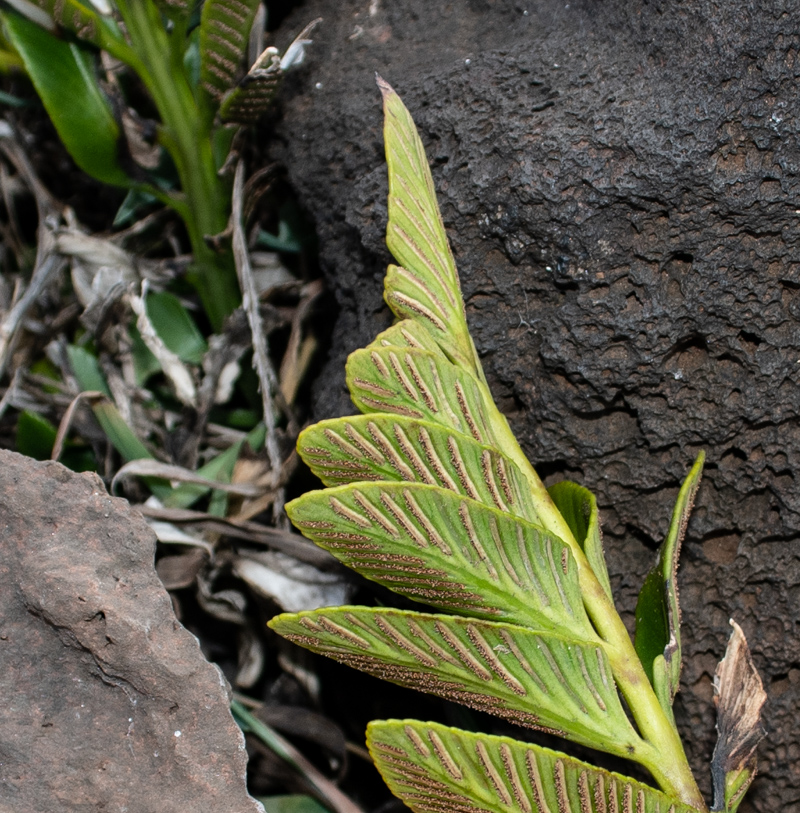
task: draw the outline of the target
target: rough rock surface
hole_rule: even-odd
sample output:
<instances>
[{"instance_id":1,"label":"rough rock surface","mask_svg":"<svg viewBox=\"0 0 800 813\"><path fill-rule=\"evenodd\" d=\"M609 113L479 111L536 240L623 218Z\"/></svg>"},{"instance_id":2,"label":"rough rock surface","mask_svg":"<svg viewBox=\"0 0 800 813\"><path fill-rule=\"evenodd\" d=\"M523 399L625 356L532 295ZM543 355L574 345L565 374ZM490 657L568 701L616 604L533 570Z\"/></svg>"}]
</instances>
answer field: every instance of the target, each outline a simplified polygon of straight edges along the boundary
<instances>
[{"instance_id":1,"label":"rough rock surface","mask_svg":"<svg viewBox=\"0 0 800 813\"><path fill-rule=\"evenodd\" d=\"M195 638L176 621L169 598L153 568L155 537L142 518L123 500L110 498L97 476L76 474L55 463L39 463L10 452L0 451L0 698L0 812L31 813L110 811L176 813L199 810L209 813L256 813L264 808L247 794L245 786L246 755L243 738L229 711L228 685L217 668L205 661Z\"/></svg>"},{"instance_id":2,"label":"rough rock surface","mask_svg":"<svg viewBox=\"0 0 800 813\"><path fill-rule=\"evenodd\" d=\"M713 743L712 674L726 644L732 615L744 628L771 697L765 716L770 736L760 750L760 774L747 808L774 812L800 804L800 488L800 258L799 27L797 5L789 0L640 0L422 3L409 0L309 0L282 25L280 42L314 16L323 16L307 64L284 89L277 155L317 225L324 267L342 311L316 405L318 418L350 411L343 385L343 358L389 324L379 282L389 257L383 245L386 185L375 70L396 87L415 117L434 166L434 179L462 278L470 325L494 391L531 457L550 481L569 476L598 493L619 603L628 614L663 533L680 480L700 447L710 456L686 545L681 576L686 658L678 717L704 784Z\"/></svg>"}]
</instances>

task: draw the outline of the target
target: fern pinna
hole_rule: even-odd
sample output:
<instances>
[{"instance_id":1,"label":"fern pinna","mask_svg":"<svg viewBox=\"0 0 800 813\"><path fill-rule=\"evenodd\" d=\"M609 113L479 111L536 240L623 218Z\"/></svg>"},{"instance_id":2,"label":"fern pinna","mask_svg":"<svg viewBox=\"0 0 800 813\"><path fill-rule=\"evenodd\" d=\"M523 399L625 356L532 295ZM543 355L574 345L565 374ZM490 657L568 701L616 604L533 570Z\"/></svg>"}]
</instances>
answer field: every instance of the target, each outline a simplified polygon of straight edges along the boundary
<instances>
[{"instance_id":1,"label":"fern pinna","mask_svg":"<svg viewBox=\"0 0 800 813\"><path fill-rule=\"evenodd\" d=\"M328 488L306 494L286 507L292 520L305 535L366 577L447 614L351 606L278 616L269 625L291 641L367 672L642 764L659 784L661 791L536 745L409 720L372 722L367 735L372 756L393 791L419 813L458 813L470 810L535 813L673 813L707 809L687 762L671 713L681 662L675 570L681 538L702 467L701 455L683 486L661 554L640 595L635 647L613 605L594 497L579 485L563 481L547 490L522 451L492 399L468 328L456 269L435 198L432 178L414 122L392 87L378 79L384 102L389 191L387 245L400 265L388 267L384 297L399 321L348 360L347 379L354 403L364 415L324 421L301 434L298 452ZM742 795L724 793L719 809L733 811ZM732 779L737 789L745 788L753 774L740 769Z\"/></svg>"}]
</instances>

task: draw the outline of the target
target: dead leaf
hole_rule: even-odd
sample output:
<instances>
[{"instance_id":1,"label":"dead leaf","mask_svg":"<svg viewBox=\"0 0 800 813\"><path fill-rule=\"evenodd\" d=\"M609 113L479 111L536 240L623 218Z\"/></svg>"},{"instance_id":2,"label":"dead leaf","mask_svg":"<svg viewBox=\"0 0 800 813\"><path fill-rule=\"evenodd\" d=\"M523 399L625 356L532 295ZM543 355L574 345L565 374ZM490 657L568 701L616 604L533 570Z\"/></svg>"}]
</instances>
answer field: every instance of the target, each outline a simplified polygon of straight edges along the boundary
<instances>
[{"instance_id":1,"label":"dead leaf","mask_svg":"<svg viewBox=\"0 0 800 813\"><path fill-rule=\"evenodd\" d=\"M202 548L191 548L185 553L177 555L169 555L161 557L156 564L156 571L165 589L170 590L185 588L191 586L194 582L201 569L207 560L207 554Z\"/></svg>"},{"instance_id":2,"label":"dead leaf","mask_svg":"<svg viewBox=\"0 0 800 813\"><path fill-rule=\"evenodd\" d=\"M766 734L761 721L761 712L767 696L752 660L745 636L740 627L731 619L733 631L724 656L717 668L714 681L718 737L712 760L712 774L714 790L714 803L712 810L734 813L756 773L756 748Z\"/></svg>"},{"instance_id":3,"label":"dead leaf","mask_svg":"<svg viewBox=\"0 0 800 813\"><path fill-rule=\"evenodd\" d=\"M329 606L336 606L348 603L353 591L353 585L337 573L323 573L313 566L278 552L263 552L236 556L232 571L258 593L275 601L286 612L298 612Z\"/></svg>"}]
</instances>

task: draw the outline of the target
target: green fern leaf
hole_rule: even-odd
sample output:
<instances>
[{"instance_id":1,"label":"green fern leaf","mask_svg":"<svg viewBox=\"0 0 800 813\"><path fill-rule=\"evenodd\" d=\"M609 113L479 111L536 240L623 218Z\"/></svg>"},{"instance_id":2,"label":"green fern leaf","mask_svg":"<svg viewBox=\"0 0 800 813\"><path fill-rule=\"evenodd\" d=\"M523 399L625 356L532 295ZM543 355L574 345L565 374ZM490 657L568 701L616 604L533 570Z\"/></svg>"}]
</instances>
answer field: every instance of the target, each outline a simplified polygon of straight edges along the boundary
<instances>
[{"instance_id":1,"label":"green fern leaf","mask_svg":"<svg viewBox=\"0 0 800 813\"><path fill-rule=\"evenodd\" d=\"M636 760L649 769L659 784L684 802L705 809L676 732L650 684L611 599L594 497L582 487L566 482L547 492L494 402L467 330L457 275L436 202L430 172L412 119L394 92L379 79L384 98L390 192L387 243L402 267L388 270L385 299L401 321L348 358L347 380L353 401L365 416L328 421L303 432L299 453L331 488L306 494L286 506L291 519L303 533L359 573L403 595L453 613L455 617L362 608L329 609L275 619L272 627L295 642L384 678L427 691ZM507 741L491 758L486 739L470 746L504 802L487 801L487 810L524 809L527 813L606 812L623 813L690 810L631 780L597 771L560 755ZM431 739L427 728L410 741L412 750L438 764L400 762L410 747L386 746L420 795L390 780L390 786L413 807L440 812L482 810L479 792L471 786L456 790L436 782L456 764L439 758L438 745L424 746L424 737L441 744L444 730ZM523 766L549 778L520 780ZM639 733L623 711L617 689L623 694ZM500 766L511 783L500 793ZM503 762L518 747L520 762ZM464 777L464 768L454 768L452 776ZM429 797L425 787L440 787Z\"/></svg>"},{"instance_id":2,"label":"green fern leaf","mask_svg":"<svg viewBox=\"0 0 800 813\"><path fill-rule=\"evenodd\" d=\"M265 50L247 74L225 95L220 104L220 116L224 121L245 124L254 123L265 111L275 96L283 75L277 50L272 47Z\"/></svg>"},{"instance_id":3,"label":"green fern leaf","mask_svg":"<svg viewBox=\"0 0 800 813\"><path fill-rule=\"evenodd\" d=\"M504 718L515 723L559 734L582 744L628 758L649 748L634 731L619 700L608 662L601 646L508 624L500 624L441 615L359 607L342 607L293 615L285 614L273 619L269 625L285 638L353 667L401 685L425 691Z\"/></svg>"},{"instance_id":4,"label":"green fern leaf","mask_svg":"<svg viewBox=\"0 0 800 813\"><path fill-rule=\"evenodd\" d=\"M475 377L449 362L440 354L413 348L383 347L379 349L366 348L352 353L347 362L347 380L353 402L364 413L381 412L434 422L472 437L481 444L499 446L499 441L493 405L487 403L486 392Z\"/></svg>"},{"instance_id":5,"label":"green fern leaf","mask_svg":"<svg viewBox=\"0 0 800 813\"><path fill-rule=\"evenodd\" d=\"M532 628L561 630L584 640L597 640L582 605L574 559L564 543L541 528L442 488L428 485L380 482L352 485L308 493L287 505L287 512L296 526L308 537L365 576L407 596L457 613L492 619L504 619Z\"/></svg>"},{"instance_id":6,"label":"green fern leaf","mask_svg":"<svg viewBox=\"0 0 800 813\"><path fill-rule=\"evenodd\" d=\"M671 718L673 700L679 688L682 661L677 576L679 554L695 495L699 486L705 456L701 451L681 488L673 512L668 533L659 551L657 563L647 576L637 601L635 647L663 708Z\"/></svg>"},{"instance_id":7,"label":"green fern leaf","mask_svg":"<svg viewBox=\"0 0 800 813\"><path fill-rule=\"evenodd\" d=\"M493 447L483 445L471 438L431 422L374 414L321 422L303 431L298 441L298 452L315 474L327 485L332 486L361 481L405 481L439 486L537 524L537 517L524 476L515 463Z\"/></svg>"},{"instance_id":8,"label":"green fern leaf","mask_svg":"<svg viewBox=\"0 0 800 813\"><path fill-rule=\"evenodd\" d=\"M609 598L613 601L610 583L603 548L596 499L588 489L569 481L562 481L549 488L548 492L556 506L568 524L576 540L583 550L592 569Z\"/></svg>"},{"instance_id":9,"label":"green fern leaf","mask_svg":"<svg viewBox=\"0 0 800 813\"><path fill-rule=\"evenodd\" d=\"M389 347L419 349L442 355L443 351L435 339L421 322L410 319L404 319L381 333L368 345L367 349L381 349Z\"/></svg>"},{"instance_id":10,"label":"green fern leaf","mask_svg":"<svg viewBox=\"0 0 800 813\"><path fill-rule=\"evenodd\" d=\"M378 85L383 95L389 183L387 245L402 267L390 266L385 280L385 299L398 318L410 318L422 321L452 360L461 367L482 379L483 374L468 330L457 272L437 203L432 177L422 144L411 116L392 88L378 77Z\"/></svg>"},{"instance_id":11,"label":"green fern leaf","mask_svg":"<svg viewBox=\"0 0 800 813\"><path fill-rule=\"evenodd\" d=\"M250 33L260 0L206 0L202 9L200 29L201 84L213 99L219 101L235 85L242 68L242 63L246 53Z\"/></svg>"},{"instance_id":12,"label":"green fern leaf","mask_svg":"<svg viewBox=\"0 0 800 813\"><path fill-rule=\"evenodd\" d=\"M628 777L601 770L559 752L503 737L475 734L435 724L408 720L372 722L368 728L368 747L378 768L392 791L417 813L694 813L694 809Z\"/></svg>"}]
</instances>

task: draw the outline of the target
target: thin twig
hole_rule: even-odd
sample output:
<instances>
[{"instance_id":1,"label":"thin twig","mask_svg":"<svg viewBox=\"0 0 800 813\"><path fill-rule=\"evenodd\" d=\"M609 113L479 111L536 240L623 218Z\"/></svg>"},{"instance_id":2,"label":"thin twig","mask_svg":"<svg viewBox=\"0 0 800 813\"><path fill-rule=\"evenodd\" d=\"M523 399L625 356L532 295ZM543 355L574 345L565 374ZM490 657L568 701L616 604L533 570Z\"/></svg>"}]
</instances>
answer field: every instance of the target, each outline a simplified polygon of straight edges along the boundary
<instances>
[{"instance_id":1,"label":"thin twig","mask_svg":"<svg viewBox=\"0 0 800 813\"><path fill-rule=\"evenodd\" d=\"M73 398L61 420L58 429L51 454L51 460L58 461L63 450L63 445L72 422L73 417L78 406L83 400L95 401L99 398L105 398L104 394L98 391L83 391Z\"/></svg>"},{"instance_id":2,"label":"thin twig","mask_svg":"<svg viewBox=\"0 0 800 813\"><path fill-rule=\"evenodd\" d=\"M56 202L39 180L25 154L18 144L8 138L0 138L0 149L14 166L33 194L37 205L38 220L36 261L28 288L9 310L0 324L0 376L2 376L13 351L22 323L28 312L55 275L65 266L66 261L57 254L53 232L61 218Z\"/></svg>"},{"instance_id":3,"label":"thin twig","mask_svg":"<svg viewBox=\"0 0 800 813\"><path fill-rule=\"evenodd\" d=\"M259 310L259 298L254 282L242 219L242 208L244 181L244 164L240 161L237 165L234 182L231 220L232 244L237 274L243 297L243 307L247 315L252 336L253 354L253 362L260 384L266 433L266 448L274 481L276 484L280 475L281 460L276 431L276 416L273 401L274 394L278 391L277 377L268 356L268 342L263 326Z\"/></svg>"}]
</instances>

